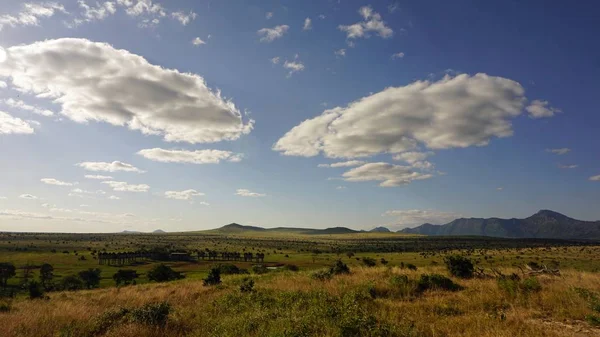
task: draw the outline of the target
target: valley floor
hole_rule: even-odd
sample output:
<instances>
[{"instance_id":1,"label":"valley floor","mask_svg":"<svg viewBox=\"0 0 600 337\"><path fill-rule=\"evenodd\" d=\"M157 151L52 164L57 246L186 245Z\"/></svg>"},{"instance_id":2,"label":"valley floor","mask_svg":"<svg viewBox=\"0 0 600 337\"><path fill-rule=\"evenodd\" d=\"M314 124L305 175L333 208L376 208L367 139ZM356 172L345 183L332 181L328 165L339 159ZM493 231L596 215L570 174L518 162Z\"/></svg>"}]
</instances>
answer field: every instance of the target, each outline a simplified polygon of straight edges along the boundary
<instances>
[{"instance_id":1,"label":"valley floor","mask_svg":"<svg viewBox=\"0 0 600 337\"><path fill-rule=\"evenodd\" d=\"M463 290L450 291L437 288L418 292L414 286L423 274L448 275L444 267L431 266L412 271L395 267L351 267L351 273L324 280L315 279L312 272L273 272L261 275L242 275L222 276L223 283L217 286L204 286L200 280L185 280L161 284L152 284L74 292L49 293L49 300L17 299L0 304L0 336L427 336L492 336L496 337L537 336L599 336L600 330L593 325L600 323L600 274L566 269L561 276L538 276L537 281L529 283L524 277L519 281L503 283L494 278L464 280L452 278ZM253 290L244 292L239 289L244 277L250 277L254 282ZM521 271L507 268L501 271L506 274ZM168 313L166 321L160 319Z\"/></svg>"}]
</instances>

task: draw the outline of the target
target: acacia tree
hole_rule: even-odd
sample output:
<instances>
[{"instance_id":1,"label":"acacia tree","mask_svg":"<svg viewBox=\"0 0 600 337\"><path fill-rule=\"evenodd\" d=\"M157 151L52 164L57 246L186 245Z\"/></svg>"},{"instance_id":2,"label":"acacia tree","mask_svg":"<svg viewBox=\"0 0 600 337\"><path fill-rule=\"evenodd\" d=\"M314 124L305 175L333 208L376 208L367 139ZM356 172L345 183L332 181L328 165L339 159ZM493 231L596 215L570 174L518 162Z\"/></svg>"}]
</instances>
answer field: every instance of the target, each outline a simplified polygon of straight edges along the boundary
<instances>
[{"instance_id":1,"label":"acacia tree","mask_svg":"<svg viewBox=\"0 0 600 337\"><path fill-rule=\"evenodd\" d=\"M113 275L113 279L115 282L116 286L134 284L136 283L135 278L136 280L139 276L135 270L130 270L126 269L124 270L119 270Z\"/></svg>"},{"instance_id":2,"label":"acacia tree","mask_svg":"<svg viewBox=\"0 0 600 337\"><path fill-rule=\"evenodd\" d=\"M16 269L13 263L4 262L0 264L0 283L4 289L5 287L6 289L8 279L13 278L16 274Z\"/></svg>"},{"instance_id":3,"label":"acacia tree","mask_svg":"<svg viewBox=\"0 0 600 337\"><path fill-rule=\"evenodd\" d=\"M49 290L52 286L52 281L54 277L54 270L53 266L47 263L44 263L40 268L40 273L39 278L41 283L45 290Z\"/></svg>"}]
</instances>

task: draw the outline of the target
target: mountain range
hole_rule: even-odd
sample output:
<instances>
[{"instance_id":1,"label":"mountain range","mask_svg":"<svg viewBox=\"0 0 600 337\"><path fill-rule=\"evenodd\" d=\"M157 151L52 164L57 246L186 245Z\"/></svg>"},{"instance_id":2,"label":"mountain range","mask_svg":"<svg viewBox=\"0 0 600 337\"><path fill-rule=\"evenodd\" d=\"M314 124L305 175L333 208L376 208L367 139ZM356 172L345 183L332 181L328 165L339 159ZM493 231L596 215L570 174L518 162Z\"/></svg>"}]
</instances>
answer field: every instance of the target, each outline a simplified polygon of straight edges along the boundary
<instances>
[{"instance_id":1,"label":"mountain range","mask_svg":"<svg viewBox=\"0 0 600 337\"><path fill-rule=\"evenodd\" d=\"M557 212L549 210L542 210L531 216L523 219L479 218L460 218L443 225L433 225L427 223L414 228L407 228L398 232L409 234L419 234L433 236L484 236L510 238L544 238L567 239L600 239L600 221L585 221L574 219Z\"/></svg>"}]
</instances>

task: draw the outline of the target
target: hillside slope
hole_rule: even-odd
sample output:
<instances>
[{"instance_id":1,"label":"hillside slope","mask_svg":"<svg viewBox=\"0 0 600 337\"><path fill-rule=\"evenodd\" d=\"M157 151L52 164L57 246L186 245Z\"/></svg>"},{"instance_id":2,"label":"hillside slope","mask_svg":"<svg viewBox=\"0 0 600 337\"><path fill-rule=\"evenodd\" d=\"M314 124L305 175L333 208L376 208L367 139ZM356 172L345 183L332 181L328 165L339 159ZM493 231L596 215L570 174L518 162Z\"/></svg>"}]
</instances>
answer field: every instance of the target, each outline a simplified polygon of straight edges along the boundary
<instances>
[{"instance_id":1,"label":"hillside slope","mask_svg":"<svg viewBox=\"0 0 600 337\"><path fill-rule=\"evenodd\" d=\"M554 211L546 210L542 210L525 219L477 218L460 218L444 225L438 225L426 224L413 228L402 229L401 233L441 236L463 236L470 235L513 238L544 238L577 239L600 239L600 221L583 221L574 219Z\"/></svg>"}]
</instances>

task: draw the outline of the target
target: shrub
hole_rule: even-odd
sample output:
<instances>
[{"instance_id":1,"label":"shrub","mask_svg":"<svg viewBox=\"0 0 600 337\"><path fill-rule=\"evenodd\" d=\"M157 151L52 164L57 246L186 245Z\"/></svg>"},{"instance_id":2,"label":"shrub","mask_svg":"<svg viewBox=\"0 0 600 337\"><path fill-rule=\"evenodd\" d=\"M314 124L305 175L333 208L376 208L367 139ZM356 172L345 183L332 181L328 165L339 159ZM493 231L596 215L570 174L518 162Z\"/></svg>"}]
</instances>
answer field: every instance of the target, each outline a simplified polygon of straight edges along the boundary
<instances>
[{"instance_id":1,"label":"shrub","mask_svg":"<svg viewBox=\"0 0 600 337\"><path fill-rule=\"evenodd\" d=\"M136 280L139 276L135 270L121 269L120 268L113 276L113 280L114 280L117 287L123 285L136 284Z\"/></svg>"},{"instance_id":2,"label":"shrub","mask_svg":"<svg viewBox=\"0 0 600 337\"><path fill-rule=\"evenodd\" d=\"M10 303L0 303L0 313L5 313L10 312L12 307Z\"/></svg>"},{"instance_id":3,"label":"shrub","mask_svg":"<svg viewBox=\"0 0 600 337\"><path fill-rule=\"evenodd\" d=\"M417 289L419 292L423 292L427 290L437 290L454 291L458 291L463 289L463 287L455 283L450 279L442 275L436 274L432 274L428 275L423 273L417 283Z\"/></svg>"},{"instance_id":4,"label":"shrub","mask_svg":"<svg viewBox=\"0 0 600 337\"><path fill-rule=\"evenodd\" d=\"M79 290L84 288L84 285L82 280L78 277L74 275L71 275L64 277L61 281L59 286L61 290L72 291Z\"/></svg>"},{"instance_id":5,"label":"shrub","mask_svg":"<svg viewBox=\"0 0 600 337\"><path fill-rule=\"evenodd\" d=\"M244 278L243 278L241 283L240 286L240 290L242 293L246 293L251 292L253 291L254 283L254 282L251 278L247 277L246 277Z\"/></svg>"},{"instance_id":6,"label":"shrub","mask_svg":"<svg viewBox=\"0 0 600 337\"><path fill-rule=\"evenodd\" d=\"M174 271L171 267L161 264L156 266L151 270L147 274L149 280L157 282L165 282L182 279L185 277L181 273Z\"/></svg>"},{"instance_id":7,"label":"shrub","mask_svg":"<svg viewBox=\"0 0 600 337\"><path fill-rule=\"evenodd\" d=\"M350 270L348 266L339 259L331 266L329 271L331 275L348 274L350 273Z\"/></svg>"},{"instance_id":8,"label":"shrub","mask_svg":"<svg viewBox=\"0 0 600 337\"><path fill-rule=\"evenodd\" d=\"M368 267L374 267L376 264L376 260L372 259L374 258L364 257L362 260L363 264Z\"/></svg>"},{"instance_id":9,"label":"shrub","mask_svg":"<svg viewBox=\"0 0 600 337\"><path fill-rule=\"evenodd\" d=\"M134 323L138 323L147 325L158 326L162 327L166 324L169 314L171 310L171 306L166 302L159 303L150 303L143 306L139 308L133 309L131 311L128 315L129 320Z\"/></svg>"},{"instance_id":10,"label":"shrub","mask_svg":"<svg viewBox=\"0 0 600 337\"><path fill-rule=\"evenodd\" d=\"M83 282L85 286L88 290L89 289L95 288L99 286L100 280L101 270L97 268L94 269L90 268L90 269L83 271L79 272L79 277Z\"/></svg>"},{"instance_id":11,"label":"shrub","mask_svg":"<svg viewBox=\"0 0 600 337\"><path fill-rule=\"evenodd\" d=\"M204 286L208 286L217 285L221 283L221 279L220 276L221 272L219 267L213 267L209 272L209 273L205 279L203 279L203 284Z\"/></svg>"},{"instance_id":12,"label":"shrub","mask_svg":"<svg viewBox=\"0 0 600 337\"><path fill-rule=\"evenodd\" d=\"M282 268L285 270L286 270L290 271L295 272L299 271L299 267L297 265L291 264L287 264Z\"/></svg>"},{"instance_id":13,"label":"shrub","mask_svg":"<svg viewBox=\"0 0 600 337\"><path fill-rule=\"evenodd\" d=\"M410 270L415 271L418 269L416 265L409 263L407 263L406 266L406 268Z\"/></svg>"},{"instance_id":14,"label":"shrub","mask_svg":"<svg viewBox=\"0 0 600 337\"><path fill-rule=\"evenodd\" d=\"M321 269L311 273L311 278L322 281L329 280L331 279L333 275L332 275L330 270L325 269Z\"/></svg>"},{"instance_id":15,"label":"shrub","mask_svg":"<svg viewBox=\"0 0 600 337\"><path fill-rule=\"evenodd\" d=\"M220 271L221 274L225 275L242 274L244 270L243 270L239 268L235 265L231 264L219 264L218 267Z\"/></svg>"},{"instance_id":16,"label":"shrub","mask_svg":"<svg viewBox=\"0 0 600 337\"><path fill-rule=\"evenodd\" d=\"M41 284L36 281L29 281L27 285L27 289L29 296L30 299L36 299L43 298L44 296L44 292L42 288Z\"/></svg>"},{"instance_id":17,"label":"shrub","mask_svg":"<svg viewBox=\"0 0 600 337\"><path fill-rule=\"evenodd\" d=\"M380 259L380 263L385 266L386 265L388 264L388 261L384 258L383 257Z\"/></svg>"},{"instance_id":18,"label":"shrub","mask_svg":"<svg viewBox=\"0 0 600 337\"><path fill-rule=\"evenodd\" d=\"M6 288L8 279L13 278L16 274L16 269L13 263L2 262L4 263L0 263L0 285L4 288Z\"/></svg>"},{"instance_id":19,"label":"shrub","mask_svg":"<svg viewBox=\"0 0 600 337\"><path fill-rule=\"evenodd\" d=\"M530 277L526 279L522 280L518 275L513 273L513 274L506 276L502 276L497 279L498 287L511 297L515 297L520 294L526 296L532 293L539 292L542 288L540 283L538 279L534 277Z\"/></svg>"},{"instance_id":20,"label":"shrub","mask_svg":"<svg viewBox=\"0 0 600 337\"><path fill-rule=\"evenodd\" d=\"M474 270L474 266L471 260L465 257L458 255L454 255L450 256L444 257L444 261L448 270L452 276L463 278L469 278L473 277Z\"/></svg>"},{"instance_id":21,"label":"shrub","mask_svg":"<svg viewBox=\"0 0 600 337\"><path fill-rule=\"evenodd\" d=\"M44 289L49 290L52 288L52 281L54 277L54 270L53 266L47 263L44 263L40 268L40 273L39 278L41 283L44 288Z\"/></svg>"},{"instance_id":22,"label":"shrub","mask_svg":"<svg viewBox=\"0 0 600 337\"><path fill-rule=\"evenodd\" d=\"M268 269L265 265L259 264L257 265L252 266L252 272L256 274L263 274L268 273L269 270Z\"/></svg>"}]
</instances>

